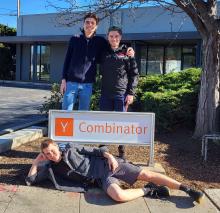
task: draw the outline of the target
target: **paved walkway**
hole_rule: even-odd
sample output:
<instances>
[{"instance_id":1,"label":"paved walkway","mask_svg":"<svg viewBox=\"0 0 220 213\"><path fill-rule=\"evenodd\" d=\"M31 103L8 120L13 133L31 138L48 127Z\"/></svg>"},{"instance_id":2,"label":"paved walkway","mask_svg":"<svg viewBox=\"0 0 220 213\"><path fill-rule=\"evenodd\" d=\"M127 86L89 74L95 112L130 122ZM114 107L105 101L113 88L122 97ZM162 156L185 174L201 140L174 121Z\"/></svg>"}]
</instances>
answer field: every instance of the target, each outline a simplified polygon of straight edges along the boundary
<instances>
[{"instance_id":1,"label":"paved walkway","mask_svg":"<svg viewBox=\"0 0 220 213\"><path fill-rule=\"evenodd\" d=\"M36 120L42 119L43 115L39 114L39 108L44 101L45 101L44 97L49 96L50 92L49 90L39 89L22 88L15 86L6 87L0 85L0 131L9 128L33 121Z\"/></svg>"},{"instance_id":2,"label":"paved walkway","mask_svg":"<svg viewBox=\"0 0 220 213\"><path fill-rule=\"evenodd\" d=\"M0 213L59 213L95 213L99 212L104 213L144 213L185 213L216 213L220 211L212 204L210 200L206 197L202 204L193 203L190 197L188 197L185 193L178 191L171 191L172 195L169 199L164 200L147 198L141 198L125 203L116 203L104 194L104 192L98 189L91 190L84 194L69 192L62 192L55 190L24 186L16 186L0 185Z\"/></svg>"}]
</instances>

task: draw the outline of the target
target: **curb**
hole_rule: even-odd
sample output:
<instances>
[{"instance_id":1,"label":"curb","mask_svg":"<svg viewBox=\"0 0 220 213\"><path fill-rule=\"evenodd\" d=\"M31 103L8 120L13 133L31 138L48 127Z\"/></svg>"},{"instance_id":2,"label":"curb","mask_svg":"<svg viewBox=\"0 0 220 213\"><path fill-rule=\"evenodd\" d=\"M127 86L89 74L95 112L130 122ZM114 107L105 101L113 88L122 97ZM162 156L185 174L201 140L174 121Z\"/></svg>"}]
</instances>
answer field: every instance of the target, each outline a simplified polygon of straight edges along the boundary
<instances>
[{"instance_id":1,"label":"curb","mask_svg":"<svg viewBox=\"0 0 220 213\"><path fill-rule=\"evenodd\" d=\"M205 194L215 207L220 211L220 201L217 199L220 198L220 189L206 189L204 191ZM216 191L218 190L218 192Z\"/></svg>"},{"instance_id":2,"label":"curb","mask_svg":"<svg viewBox=\"0 0 220 213\"><path fill-rule=\"evenodd\" d=\"M37 120L26 123L16 126L12 127L13 128L8 128L0 131L0 136L3 135L14 132L18 130L23 129L28 127L33 126L37 124L38 124L48 121L48 120L47 118L44 118Z\"/></svg>"},{"instance_id":3,"label":"curb","mask_svg":"<svg viewBox=\"0 0 220 213\"><path fill-rule=\"evenodd\" d=\"M47 133L47 127L31 126L31 127L20 130L7 134L0 136L0 153L10 150L12 150L17 147L28 142L38 139L46 135Z\"/></svg>"},{"instance_id":4,"label":"curb","mask_svg":"<svg viewBox=\"0 0 220 213\"><path fill-rule=\"evenodd\" d=\"M32 82L21 81L9 80L0 80L0 86L11 87L15 87L28 88L37 89L50 90L52 85L52 83L48 83Z\"/></svg>"}]
</instances>

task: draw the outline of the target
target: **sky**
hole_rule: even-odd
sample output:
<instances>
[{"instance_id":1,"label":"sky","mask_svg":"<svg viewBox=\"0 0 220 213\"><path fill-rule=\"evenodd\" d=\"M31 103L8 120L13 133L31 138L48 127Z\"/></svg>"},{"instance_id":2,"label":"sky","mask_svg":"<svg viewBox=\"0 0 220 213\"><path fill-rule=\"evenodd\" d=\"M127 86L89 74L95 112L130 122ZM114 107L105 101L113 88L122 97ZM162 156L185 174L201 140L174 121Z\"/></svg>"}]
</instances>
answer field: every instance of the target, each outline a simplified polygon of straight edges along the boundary
<instances>
[{"instance_id":1,"label":"sky","mask_svg":"<svg viewBox=\"0 0 220 213\"><path fill-rule=\"evenodd\" d=\"M32 14L51 13L56 12L55 8L49 7L48 1L50 1L54 3L56 3L60 6L65 7L65 1L59 0L20 0L20 14L23 15ZM17 24L17 0L0 0L0 24L2 24L7 25L7 26L16 28ZM90 0L77 0L77 2L81 5L88 5L88 2L90 2Z\"/></svg>"},{"instance_id":2,"label":"sky","mask_svg":"<svg viewBox=\"0 0 220 213\"><path fill-rule=\"evenodd\" d=\"M17 0L0 0L0 24L2 24L7 25L7 26L16 28L17 22L17 16L16 18L17 12ZM47 0L20 0L20 14L23 15L28 14L32 14L47 13L56 12L54 8L48 7L48 5Z\"/></svg>"}]
</instances>

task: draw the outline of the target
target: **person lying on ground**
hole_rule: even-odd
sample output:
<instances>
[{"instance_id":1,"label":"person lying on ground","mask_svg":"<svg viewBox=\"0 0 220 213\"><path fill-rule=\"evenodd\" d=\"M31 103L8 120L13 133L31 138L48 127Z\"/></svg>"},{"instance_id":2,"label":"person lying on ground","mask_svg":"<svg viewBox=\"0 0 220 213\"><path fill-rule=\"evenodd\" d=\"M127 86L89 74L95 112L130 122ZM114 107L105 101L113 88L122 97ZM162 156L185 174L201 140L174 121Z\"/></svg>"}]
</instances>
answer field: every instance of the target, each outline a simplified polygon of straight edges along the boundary
<instances>
[{"instance_id":1,"label":"person lying on ground","mask_svg":"<svg viewBox=\"0 0 220 213\"><path fill-rule=\"evenodd\" d=\"M200 203L205 195L200 191L191 188L167 176L144 169L115 157L109 153L107 147L99 147L101 148L84 146L72 143L60 144L59 145L50 139L46 139L41 144L41 152L33 162L33 163L26 179L27 185L32 185L48 178L52 181L57 189L66 191L85 192L88 186L95 184L102 188L113 200L120 202L125 202L144 196L149 196L155 198L169 197L170 193L169 188L184 191L195 201ZM127 189L121 189L119 181L123 181L131 185L135 183L138 180L149 182L143 188Z\"/></svg>"}]
</instances>

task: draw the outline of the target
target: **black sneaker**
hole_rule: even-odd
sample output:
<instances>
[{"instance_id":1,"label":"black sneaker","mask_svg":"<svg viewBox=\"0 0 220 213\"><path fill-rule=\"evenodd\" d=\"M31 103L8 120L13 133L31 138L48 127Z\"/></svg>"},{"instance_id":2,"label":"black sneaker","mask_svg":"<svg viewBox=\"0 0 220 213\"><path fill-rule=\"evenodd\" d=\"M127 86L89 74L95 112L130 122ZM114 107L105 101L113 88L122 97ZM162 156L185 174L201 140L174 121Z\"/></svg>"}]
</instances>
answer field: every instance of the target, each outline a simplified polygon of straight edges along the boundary
<instances>
[{"instance_id":1,"label":"black sneaker","mask_svg":"<svg viewBox=\"0 0 220 213\"><path fill-rule=\"evenodd\" d=\"M148 196L153 198L168 197L170 196L170 191L168 187L164 186L159 186L153 183L149 183L143 187L147 190L149 190L149 192L144 196Z\"/></svg>"},{"instance_id":2,"label":"black sneaker","mask_svg":"<svg viewBox=\"0 0 220 213\"><path fill-rule=\"evenodd\" d=\"M203 192L192 189L190 189L188 193L191 198L193 198L193 201L194 199L197 203L201 203L204 198L205 197Z\"/></svg>"}]
</instances>

